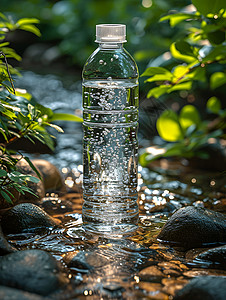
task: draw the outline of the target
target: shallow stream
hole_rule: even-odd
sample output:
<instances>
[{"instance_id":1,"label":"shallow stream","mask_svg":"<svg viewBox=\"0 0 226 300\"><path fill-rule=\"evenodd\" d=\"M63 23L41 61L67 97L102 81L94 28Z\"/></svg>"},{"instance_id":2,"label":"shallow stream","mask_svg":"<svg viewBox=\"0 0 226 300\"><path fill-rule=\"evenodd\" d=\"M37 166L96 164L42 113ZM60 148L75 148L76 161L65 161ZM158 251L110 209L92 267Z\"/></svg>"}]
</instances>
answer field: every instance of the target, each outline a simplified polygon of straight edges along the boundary
<instances>
[{"instance_id":1,"label":"shallow stream","mask_svg":"<svg viewBox=\"0 0 226 300\"><path fill-rule=\"evenodd\" d=\"M172 213L182 207L190 205L208 208L220 212L226 212L225 179L222 174L191 169L186 165L187 161L177 162L161 161L152 165L152 170L139 167L139 206L140 210L139 227L133 235L114 238L100 236L86 232L83 228L81 215L82 201L81 187L82 181L82 129L80 124L70 123L62 123L66 134L58 136L55 154L45 154L40 157L48 160L54 164L61 170L67 189L65 194L49 194L37 204L48 213L62 221L62 225L57 228L53 228L43 235L31 234L9 235L9 241L19 249L40 249L48 251L59 261L64 265L70 281L66 291L62 294L58 294L55 299L173 299L176 290L181 289L191 278L201 275L214 275L226 276L226 271L208 268L210 266L206 262L193 260L192 250L186 251L180 248L175 248L159 243L156 238L162 227ZM23 79L17 83L21 88L25 88L29 91L43 104L55 110L80 113L81 108L81 95L78 89L79 83L66 89L62 85L61 81L52 75L42 76L29 72L25 72Z\"/></svg>"}]
</instances>

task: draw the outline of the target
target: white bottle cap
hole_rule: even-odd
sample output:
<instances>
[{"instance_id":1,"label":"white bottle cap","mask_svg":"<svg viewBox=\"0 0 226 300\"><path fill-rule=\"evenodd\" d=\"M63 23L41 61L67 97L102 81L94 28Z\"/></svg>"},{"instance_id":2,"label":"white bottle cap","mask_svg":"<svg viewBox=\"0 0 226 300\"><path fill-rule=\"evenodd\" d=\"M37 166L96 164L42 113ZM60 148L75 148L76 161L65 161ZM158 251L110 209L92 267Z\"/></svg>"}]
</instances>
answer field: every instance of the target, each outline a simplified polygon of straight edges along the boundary
<instances>
[{"instance_id":1,"label":"white bottle cap","mask_svg":"<svg viewBox=\"0 0 226 300\"><path fill-rule=\"evenodd\" d=\"M122 43L126 42L126 25L120 24L99 24L101 25L96 25L96 38L95 42L102 43Z\"/></svg>"}]
</instances>

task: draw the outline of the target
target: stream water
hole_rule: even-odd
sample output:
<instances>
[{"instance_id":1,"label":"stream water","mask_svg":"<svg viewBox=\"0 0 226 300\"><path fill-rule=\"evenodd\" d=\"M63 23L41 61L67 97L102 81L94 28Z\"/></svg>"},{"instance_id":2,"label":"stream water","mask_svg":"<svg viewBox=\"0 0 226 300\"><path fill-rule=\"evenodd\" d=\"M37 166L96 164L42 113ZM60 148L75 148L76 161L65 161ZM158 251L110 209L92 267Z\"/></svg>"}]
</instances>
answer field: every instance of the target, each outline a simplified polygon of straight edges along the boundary
<instances>
[{"instance_id":1,"label":"stream water","mask_svg":"<svg viewBox=\"0 0 226 300\"><path fill-rule=\"evenodd\" d=\"M62 221L62 225L57 228L53 228L43 235L31 234L9 235L8 237L11 243L20 249L42 249L48 251L59 261L63 264L70 280L67 290L53 299L172 299L177 289L181 289L191 278L201 275L216 275L226 276L226 271L209 268L205 262L192 260L183 249L175 248L161 244L157 241L156 237L164 224L172 213L180 207L191 205L203 207L222 212L226 211L224 177L216 173L191 170L179 162L170 163L166 159L154 164L152 170L139 167L139 220L139 227L133 235L111 238L89 233L83 229L81 213L82 205L81 187L83 170L81 165L82 141L82 130L80 124L70 123L62 123L66 134L58 136L56 151L53 155L46 154L41 156L54 164L61 170L68 192L62 195L49 194L37 204L48 213ZM75 93L75 86L65 89L60 80L53 76L42 76L26 71L23 78L17 85L32 92L39 101L53 109L67 112L80 111L81 107L81 95L79 91ZM50 101L52 96L55 101Z\"/></svg>"}]
</instances>

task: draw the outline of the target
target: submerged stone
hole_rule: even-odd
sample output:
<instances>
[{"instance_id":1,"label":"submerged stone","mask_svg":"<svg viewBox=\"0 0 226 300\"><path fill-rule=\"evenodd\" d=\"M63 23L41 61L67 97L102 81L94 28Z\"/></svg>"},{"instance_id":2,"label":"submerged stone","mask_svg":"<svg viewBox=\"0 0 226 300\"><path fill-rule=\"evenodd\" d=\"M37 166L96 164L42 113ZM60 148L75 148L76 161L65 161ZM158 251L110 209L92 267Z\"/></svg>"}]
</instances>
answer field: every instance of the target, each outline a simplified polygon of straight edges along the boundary
<instances>
[{"instance_id":1,"label":"submerged stone","mask_svg":"<svg viewBox=\"0 0 226 300\"><path fill-rule=\"evenodd\" d=\"M40 250L26 250L22 251L18 251L4 256L0 258L0 285L21 289L25 291L42 295L47 295L57 290L61 287L68 282L57 262L50 254L44 251Z\"/></svg>"},{"instance_id":2,"label":"submerged stone","mask_svg":"<svg viewBox=\"0 0 226 300\"><path fill-rule=\"evenodd\" d=\"M193 279L182 289L177 292L174 298L174 300L207 300L225 300L226 298L226 277L205 276L201 276Z\"/></svg>"},{"instance_id":3,"label":"submerged stone","mask_svg":"<svg viewBox=\"0 0 226 300\"><path fill-rule=\"evenodd\" d=\"M73 267L82 271L87 272L93 269L100 268L101 268L109 264L110 262L108 258L109 257L105 257L97 252L98 251L91 252L93 251L82 251L78 252L71 252L66 255L64 259L69 268Z\"/></svg>"},{"instance_id":4,"label":"submerged stone","mask_svg":"<svg viewBox=\"0 0 226 300\"><path fill-rule=\"evenodd\" d=\"M159 241L169 243L176 246L183 247L189 249L197 247L200 247L211 244L222 244L226 243L226 216L220 213L197 207L189 206L180 209L173 214L166 223L157 237Z\"/></svg>"},{"instance_id":5,"label":"submerged stone","mask_svg":"<svg viewBox=\"0 0 226 300\"><path fill-rule=\"evenodd\" d=\"M39 207L33 204L29 203L23 203L17 205L4 213L2 217L2 229L5 234L18 233L32 231L39 229L45 230L46 229L56 225L60 222L50 216L43 210Z\"/></svg>"},{"instance_id":6,"label":"submerged stone","mask_svg":"<svg viewBox=\"0 0 226 300\"><path fill-rule=\"evenodd\" d=\"M209 262L212 268L213 267L218 269L222 269L226 270L226 259L225 261L226 255L226 245L223 246L214 248L213 248L203 252L196 257L197 260L203 260Z\"/></svg>"}]
</instances>

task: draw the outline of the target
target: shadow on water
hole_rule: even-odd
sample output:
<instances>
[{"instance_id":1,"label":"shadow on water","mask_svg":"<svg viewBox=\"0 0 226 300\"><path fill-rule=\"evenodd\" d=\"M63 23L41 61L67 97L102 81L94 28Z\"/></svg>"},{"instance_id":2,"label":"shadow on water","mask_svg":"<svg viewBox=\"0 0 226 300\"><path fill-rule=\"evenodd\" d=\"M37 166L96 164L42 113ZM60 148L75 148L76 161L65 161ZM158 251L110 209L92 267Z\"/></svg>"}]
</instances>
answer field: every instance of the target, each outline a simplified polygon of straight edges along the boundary
<instances>
[{"instance_id":1,"label":"shadow on water","mask_svg":"<svg viewBox=\"0 0 226 300\"><path fill-rule=\"evenodd\" d=\"M50 252L59 261L64 265L71 283L64 294L55 297L61 299L83 299L90 297L90 299L172 299L176 291L182 288L191 278L201 275L226 275L224 271L216 269L209 269L208 263L187 258L184 249L175 248L159 243L156 238L162 227L170 216L179 208L190 205L208 208L218 211L225 212L225 189L223 176L215 173L190 170L178 162L170 163L164 160L153 165L152 171L139 167L139 204L140 210L139 227L131 236L114 238L96 235L85 231L82 225L82 218L81 214L82 204L81 188L82 178L81 154L82 150L82 135L81 124L67 122L62 124L66 134L57 136L57 146L54 155L41 155L46 159L53 163L61 170L67 189L67 193L63 195L49 194L37 204L53 216L61 220L62 224L60 228L51 228L46 234L31 233L7 236L11 242L19 249L42 249ZM42 76L29 72L25 72L23 79L18 85L33 93L39 102L53 109L71 113L75 111L79 113L81 109L81 95L78 89L78 84L65 89L60 80L51 75Z\"/></svg>"}]
</instances>

